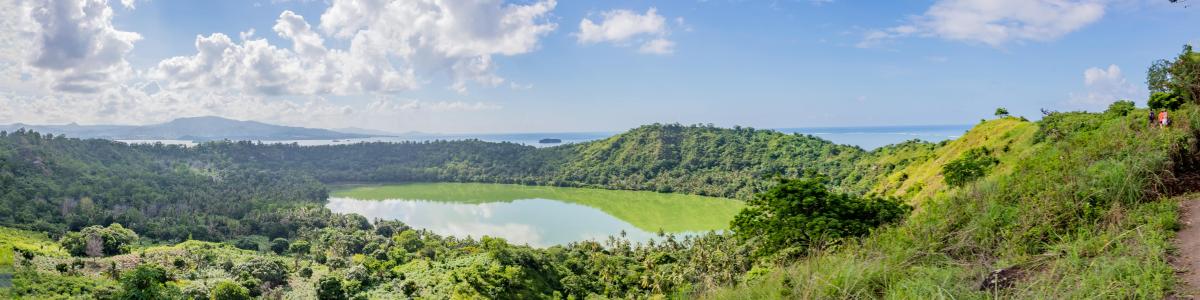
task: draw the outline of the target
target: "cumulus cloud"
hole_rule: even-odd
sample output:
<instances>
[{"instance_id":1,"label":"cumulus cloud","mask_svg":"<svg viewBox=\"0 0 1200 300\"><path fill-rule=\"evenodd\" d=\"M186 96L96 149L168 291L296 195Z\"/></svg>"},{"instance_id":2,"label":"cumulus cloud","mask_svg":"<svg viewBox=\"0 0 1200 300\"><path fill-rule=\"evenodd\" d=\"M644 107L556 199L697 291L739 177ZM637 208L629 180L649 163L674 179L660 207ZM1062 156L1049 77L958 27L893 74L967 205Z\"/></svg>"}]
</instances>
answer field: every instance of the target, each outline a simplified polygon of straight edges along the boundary
<instances>
[{"instance_id":1,"label":"cumulus cloud","mask_svg":"<svg viewBox=\"0 0 1200 300\"><path fill-rule=\"evenodd\" d=\"M1118 66L1112 64L1106 68L1091 67L1083 72L1085 92L1079 94L1071 93L1069 99L1070 105L1085 109L1102 109L1116 100L1131 99L1141 99L1145 97L1143 90L1134 84L1129 83Z\"/></svg>"},{"instance_id":2,"label":"cumulus cloud","mask_svg":"<svg viewBox=\"0 0 1200 300\"><path fill-rule=\"evenodd\" d=\"M321 17L321 30L337 38L359 43L363 52L378 53L401 58L420 74L449 72L454 82L452 88L464 93L468 81L487 86L498 86L504 79L495 74L496 67L493 61L495 55L512 56L531 52L537 49L540 39L556 29L557 25L546 19L557 3L553 0L541 1L525 5L505 4L498 0L466 1L445 1L423 0L406 1L368 0L344 0L335 2Z\"/></svg>"},{"instance_id":3,"label":"cumulus cloud","mask_svg":"<svg viewBox=\"0 0 1200 300\"><path fill-rule=\"evenodd\" d=\"M658 14L656 8L650 8L643 14L639 14L633 11L620 9L601 13L601 20L597 23L585 17L580 23L579 32L575 34L578 43L583 44L610 43L621 46L626 46L636 43L641 43L638 52L652 54L670 54L674 52L675 43L667 38L670 32L664 17ZM682 25L682 18L676 20Z\"/></svg>"},{"instance_id":4,"label":"cumulus cloud","mask_svg":"<svg viewBox=\"0 0 1200 300\"><path fill-rule=\"evenodd\" d=\"M56 91L79 93L94 93L113 86L131 77L133 73L125 57L134 48L134 43L142 38L138 33L117 30L112 23L113 12L106 0L9 1L5 2L4 28L7 33L0 35L0 40L11 41L0 53L8 57L9 71L17 70L34 75L44 84Z\"/></svg>"},{"instance_id":5,"label":"cumulus cloud","mask_svg":"<svg viewBox=\"0 0 1200 300\"><path fill-rule=\"evenodd\" d=\"M551 0L524 5L505 4L497 0L460 2L456 1L341 0L334 2L321 16L320 33L301 16L290 11L282 12L272 29L279 36L291 42L290 49L272 45L265 39L254 39L252 31L242 34L242 41L236 42L221 33L196 37L197 54L163 60L151 73L154 79L164 81L172 88L231 88L265 95L298 95L392 93L419 88L431 75L448 74L452 81L451 88L464 93L469 82L491 87L501 85L505 80L496 74L495 55L516 55L536 51L540 38L554 30L557 25L544 20L557 3ZM326 37L347 41L349 45L345 50L326 48Z\"/></svg>"},{"instance_id":6,"label":"cumulus cloud","mask_svg":"<svg viewBox=\"0 0 1200 300\"><path fill-rule=\"evenodd\" d=\"M1067 34L1078 30L1102 18L1105 13L1106 7L1104 0L939 0L923 14L911 17L904 24L886 29L868 31L858 47L871 47L890 40L912 36L935 37L950 40L984 44L995 47L1014 42L1055 40Z\"/></svg>"}]
</instances>

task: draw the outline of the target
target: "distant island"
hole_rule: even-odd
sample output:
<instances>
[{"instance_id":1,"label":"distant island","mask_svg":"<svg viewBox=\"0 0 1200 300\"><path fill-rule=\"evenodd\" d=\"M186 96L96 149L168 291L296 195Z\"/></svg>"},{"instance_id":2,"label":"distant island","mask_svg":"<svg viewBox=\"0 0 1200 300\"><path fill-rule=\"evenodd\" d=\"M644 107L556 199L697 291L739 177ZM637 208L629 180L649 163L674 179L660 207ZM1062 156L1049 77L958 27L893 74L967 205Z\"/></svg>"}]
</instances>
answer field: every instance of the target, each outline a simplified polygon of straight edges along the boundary
<instances>
[{"instance_id":1,"label":"distant island","mask_svg":"<svg viewBox=\"0 0 1200 300\"><path fill-rule=\"evenodd\" d=\"M379 134L354 133L312 128L282 126L253 121L243 121L211 116L200 117L180 118L165 123L149 125L80 125L73 123L65 125L32 125L19 123L8 125L0 125L0 130L12 132L22 128L39 132L78 138L97 138L117 140L178 140L201 141L224 140L263 140L268 141L291 140L322 140L362 138L384 136Z\"/></svg>"},{"instance_id":2,"label":"distant island","mask_svg":"<svg viewBox=\"0 0 1200 300\"><path fill-rule=\"evenodd\" d=\"M539 139L539 143L544 144L555 144L560 143L563 141L561 139L553 138L545 138L540 140Z\"/></svg>"}]
</instances>

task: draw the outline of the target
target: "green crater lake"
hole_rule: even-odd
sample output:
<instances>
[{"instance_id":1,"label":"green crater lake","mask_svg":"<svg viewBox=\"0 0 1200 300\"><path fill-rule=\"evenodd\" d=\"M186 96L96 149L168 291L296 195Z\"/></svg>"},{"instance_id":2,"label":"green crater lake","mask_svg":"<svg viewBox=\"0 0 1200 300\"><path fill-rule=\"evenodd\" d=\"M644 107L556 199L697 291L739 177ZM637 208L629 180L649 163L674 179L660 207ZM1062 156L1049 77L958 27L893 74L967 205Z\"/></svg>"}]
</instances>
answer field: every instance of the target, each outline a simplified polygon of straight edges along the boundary
<instances>
[{"instance_id":1,"label":"green crater lake","mask_svg":"<svg viewBox=\"0 0 1200 300\"><path fill-rule=\"evenodd\" d=\"M608 237L625 233L627 238L634 241L649 241L660 231L680 235L690 235L727 229L734 215L742 209L743 202L730 199L690 195L634 191L471 183L415 183L410 184L355 186L334 190L326 206L334 212L359 214L371 219L399 220L415 228L426 229L441 235L478 238L482 236L502 237L512 243L543 247L585 240L602 241Z\"/></svg>"}]
</instances>

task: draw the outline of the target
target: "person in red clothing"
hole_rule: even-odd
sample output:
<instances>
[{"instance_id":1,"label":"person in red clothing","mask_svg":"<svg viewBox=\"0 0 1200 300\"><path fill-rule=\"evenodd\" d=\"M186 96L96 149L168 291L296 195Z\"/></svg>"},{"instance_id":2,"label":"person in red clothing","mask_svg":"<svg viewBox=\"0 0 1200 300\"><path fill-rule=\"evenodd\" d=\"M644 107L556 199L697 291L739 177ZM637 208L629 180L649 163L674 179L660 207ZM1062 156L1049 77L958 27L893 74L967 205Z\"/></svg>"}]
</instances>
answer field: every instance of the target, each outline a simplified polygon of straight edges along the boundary
<instances>
[{"instance_id":1,"label":"person in red clothing","mask_svg":"<svg viewBox=\"0 0 1200 300\"><path fill-rule=\"evenodd\" d=\"M1164 128L1168 126L1170 122L1169 118L1168 113L1165 109L1158 114L1159 124L1160 128Z\"/></svg>"}]
</instances>

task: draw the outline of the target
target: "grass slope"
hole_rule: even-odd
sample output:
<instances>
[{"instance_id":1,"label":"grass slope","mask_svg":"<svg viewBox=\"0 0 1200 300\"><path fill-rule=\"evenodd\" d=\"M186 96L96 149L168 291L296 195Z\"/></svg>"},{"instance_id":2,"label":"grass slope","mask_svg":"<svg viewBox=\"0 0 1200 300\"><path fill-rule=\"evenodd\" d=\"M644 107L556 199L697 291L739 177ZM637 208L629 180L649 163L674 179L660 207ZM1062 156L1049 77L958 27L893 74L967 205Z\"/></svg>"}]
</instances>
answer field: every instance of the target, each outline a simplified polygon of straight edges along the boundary
<instances>
[{"instance_id":1,"label":"grass slope","mask_svg":"<svg viewBox=\"0 0 1200 300\"><path fill-rule=\"evenodd\" d=\"M881 161L904 159L906 153L915 163L909 164L905 167L887 175L885 179L878 182L870 191L877 194L902 197L918 203L933 196L946 189L941 171L945 164L959 157L968 150L983 147L990 149L1001 162L1000 167L993 171L993 174L1007 174L1014 161L1020 159L1023 150L1030 148L1038 125L1014 118L1004 118L983 122L962 136L939 147L881 157Z\"/></svg>"},{"instance_id":2,"label":"grass slope","mask_svg":"<svg viewBox=\"0 0 1200 300\"><path fill-rule=\"evenodd\" d=\"M798 260L760 266L740 285L697 296L716 299L829 298L941 299L1030 298L1161 298L1172 293L1176 280L1167 258L1177 222L1177 201L1157 194L1175 174L1177 157L1192 156L1195 150L1196 108L1191 106L1175 113L1175 129L1146 128L1144 109L1125 116L1081 113L1053 114L1037 124L1008 119L985 122L960 139L933 150L929 159L900 168L888 177L908 173L907 180L882 183L878 191L914 197L920 208L902 225L880 229L869 236ZM974 146L996 147L1001 162L988 177L957 190L939 184L939 167ZM1013 270L1008 288L980 289L983 278L996 269ZM907 188L920 182L926 186L914 193Z\"/></svg>"}]
</instances>

